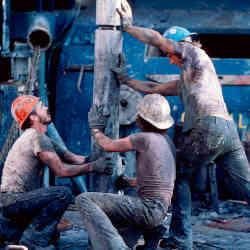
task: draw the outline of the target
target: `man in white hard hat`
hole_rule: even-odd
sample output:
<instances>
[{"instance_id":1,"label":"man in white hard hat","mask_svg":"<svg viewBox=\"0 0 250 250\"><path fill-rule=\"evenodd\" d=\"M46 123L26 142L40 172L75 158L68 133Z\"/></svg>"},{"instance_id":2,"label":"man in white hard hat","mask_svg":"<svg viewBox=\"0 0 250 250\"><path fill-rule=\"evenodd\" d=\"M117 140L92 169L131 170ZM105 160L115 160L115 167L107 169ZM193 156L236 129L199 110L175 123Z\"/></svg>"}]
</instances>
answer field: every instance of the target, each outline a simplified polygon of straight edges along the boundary
<instances>
[{"instance_id":1,"label":"man in white hard hat","mask_svg":"<svg viewBox=\"0 0 250 250\"><path fill-rule=\"evenodd\" d=\"M180 79L160 84L148 81L142 81L130 78L127 74L124 68L113 69L119 80L130 87L147 94L156 93L166 96L179 96L183 105L185 113L183 128L183 142L180 146L180 154L177 155L177 172L173 203L173 214L170 229L170 238L162 242L161 247L170 247L187 250L192 250L191 196L190 186L194 177L200 169L209 167L211 162L215 162L218 167L222 170L230 192L238 199L246 200L250 205L250 167L243 147L233 120L230 116L223 98L222 89L219 81L212 61L203 49L201 49L201 44L193 39L195 34L182 27L176 26L171 27L165 31L163 35L157 31L150 29L132 25L132 18L126 14L127 5L118 10L121 17L123 30L135 38L142 42L159 49L169 58L171 64L174 64L181 69Z\"/></svg>"},{"instance_id":2,"label":"man in white hard hat","mask_svg":"<svg viewBox=\"0 0 250 250\"><path fill-rule=\"evenodd\" d=\"M136 167L137 197L131 196L106 193L86 193L79 195L76 199L76 203L81 213L84 225L87 230L93 249L98 250L121 250L130 249L119 234L117 230L120 226L137 228L145 234L150 234L156 232L160 233L160 226L167 214L168 206L170 205L175 179L175 149L173 144L170 139L166 134L168 128L172 126L174 122L170 114L170 108L168 102L163 96L156 94L152 94L144 97L137 107L137 117L136 122L142 132L134 134L124 138L118 139L112 139L104 135L103 130L105 126L105 118L102 114L102 109L93 106L89 114L89 124L92 135L99 146L104 150L110 152L119 152L136 151Z\"/></svg>"}]
</instances>

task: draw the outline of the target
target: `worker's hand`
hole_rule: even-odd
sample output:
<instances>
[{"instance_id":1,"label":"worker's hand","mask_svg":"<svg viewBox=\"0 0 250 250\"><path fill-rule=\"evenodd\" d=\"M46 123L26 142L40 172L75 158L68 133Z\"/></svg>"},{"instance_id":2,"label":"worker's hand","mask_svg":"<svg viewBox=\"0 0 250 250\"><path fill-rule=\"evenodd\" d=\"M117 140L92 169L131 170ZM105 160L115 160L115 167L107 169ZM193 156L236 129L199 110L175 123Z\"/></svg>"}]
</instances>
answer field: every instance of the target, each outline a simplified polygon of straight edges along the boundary
<instances>
[{"instance_id":1,"label":"worker's hand","mask_svg":"<svg viewBox=\"0 0 250 250\"><path fill-rule=\"evenodd\" d=\"M133 22L132 11L130 5L126 2L128 1L121 1L121 7L116 9L118 10L117 11L121 18L121 26L124 32L125 30L126 32L126 29L130 26L132 26Z\"/></svg>"},{"instance_id":2,"label":"worker's hand","mask_svg":"<svg viewBox=\"0 0 250 250\"><path fill-rule=\"evenodd\" d=\"M121 54L120 57L120 66L116 67L112 67L111 70L115 75L117 79L120 83L125 83L125 85L127 81L131 79L128 75L128 73L126 67L125 57L124 54Z\"/></svg>"},{"instance_id":3,"label":"worker's hand","mask_svg":"<svg viewBox=\"0 0 250 250\"><path fill-rule=\"evenodd\" d=\"M120 176L116 179L115 184L117 190L122 190L126 188L130 187L129 178L127 176L123 175Z\"/></svg>"},{"instance_id":4,"label":"worker's hand","mask_svg":"<svg viewBox=\"0 0 250 250\"><path fill-rule=\"evenodd\" d=\"M88 113L88 118L89 126L92 130L92 128L98 129L103 131L106 125L107 119L108 118L103 115L103 106L98 106L94 104L93 105Z\"/></svg>"},{"instance_id":5,"label":"worker's hand","mask_svg":"<svg viewBox=\"0 0 250 250\"><path fill-rule=\"evenodd\" d=\"M93 172L101 174L112 175L113 173L113 165L112 158L108 157L100 157L100 158L95 161L94 161L92 166L93 168Z\"/></svg>"}]
</instances>

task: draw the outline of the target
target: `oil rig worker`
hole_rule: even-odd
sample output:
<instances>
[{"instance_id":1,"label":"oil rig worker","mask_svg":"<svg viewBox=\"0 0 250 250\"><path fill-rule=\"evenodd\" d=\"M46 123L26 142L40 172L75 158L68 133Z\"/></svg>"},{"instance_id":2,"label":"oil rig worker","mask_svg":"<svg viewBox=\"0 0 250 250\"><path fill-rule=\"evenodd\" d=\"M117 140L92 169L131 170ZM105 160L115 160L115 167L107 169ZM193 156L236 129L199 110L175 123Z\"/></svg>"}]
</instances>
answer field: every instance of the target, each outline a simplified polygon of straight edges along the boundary
<instances>
[{"instance_id":1,"label":"oil rig worker","mask_svg":"<svg viewBox=\"0 0 250 250\"><path fill-rule=\"evenodd\" d=\"M108 174L112 174L112 166L109 164L105 164L105 159L97 159L96 161L85 163L88 157L78 155L66 150L49 138L46 134L48 124L51 122L51 117L46 106L45 107L38 97L27 95L16 97L12 104L11 109L12 115L18 124L20 129L24 131L20 137L15 142L9 152L3 168L1 183L1 207L2 215L11 222L6 225L0 225L0 238L2 244L6 243L19 244L28 247L29 250L50 249L54 249L52 243L54 239L58 238L57 224L73 198L70 188L62 186L42 188L42 180L44 165L48 166L54 173L58 177L71 177L86 174L90 172L94 172ZM8 225L13 225L9 229ZM64 162L69 164L65 166Z\"/></svg>"},{"instance_id":2,"label":"oil rig worker","mask_svg":"<svg viewBox=\"0 0 250 250\"><path fill-rule=\"evenodd\" d=\"M89 124L93 138L96 142L104 151L111 152L119 152L136 151L136 166L137 196L133 196L104 193L83 193L76 197L76 204L79 209L82 216L83 222L87 230L92 247L96 250L118 250L132 249L127 246L117 229L120 227L129 227L141 229L142 232L149 235L153 232L158 231L158 227L167 215L167 211L171 201L175 178L175 146L166 134L168 128L172 126L174 122L170 112L170 107L166 99L160 95L156 94L152 94L144 97L137 107L137 114L136 123L142 132L136 133L124 138L116 139L112 139L104 135L103 130L105 126L105 118L102 114L102 108L93 106L89 113Z\"/></svg>"},{"instance_id":3,"label":"oil rig worker","mask_svg":"<svg viewBox=\"0 0 250 250\"><path fill-rule=\"evenodd\" d=\"M170 229L170 238L166 239L161 242L161 247L170 247L188 250L192 249L191 199L191 194L190 187L192 178L201 168L210 166L209 163L214 162L223 172L225 181L228 185L228 189L236 199L246 200L250 205L250 167L243 147L239 137L235 123L229 114L224 100L221 87L212 61L203 49L201 49L201 44L195 40L195 34L182 27L176 26L171 27L165 31L163 35L156 31L151 29L134 26L132 24L132 19L127 17L125 8L118 10L122 20L123 30L135 38L144 43L159 49L169 58L171 64L177 65L181 71L179 80L175 80L160 84L154 82L131 79L128 75L125 67L121 68L113 69L119 80L128 86L140 92L148 94L157 93L166 96L179 96L181 100L185 113L183 129L183 142L177 154L177 167L175 187L173 199L173 211Z\"/></svg>"}]
</instances>

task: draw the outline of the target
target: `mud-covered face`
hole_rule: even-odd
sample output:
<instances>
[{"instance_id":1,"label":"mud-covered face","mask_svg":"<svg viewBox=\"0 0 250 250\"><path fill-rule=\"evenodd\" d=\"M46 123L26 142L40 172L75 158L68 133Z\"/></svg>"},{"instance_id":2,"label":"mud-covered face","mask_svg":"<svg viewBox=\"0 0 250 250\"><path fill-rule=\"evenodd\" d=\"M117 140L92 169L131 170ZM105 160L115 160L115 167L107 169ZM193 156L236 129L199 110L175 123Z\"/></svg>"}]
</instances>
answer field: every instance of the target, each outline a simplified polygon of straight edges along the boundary
<instances>
[{"instance_id":1,"label":"mud-covered face","mask_svg":"<svg viewBox=\"0 0 250 250\"><path fill-rule=\"evenodd\" d=\"M35 110L35 114L40 118L40 122L44 124L49 124L51 121L51 116L48 110L48 107L47 107L40 101L37 106Z\"/></svg>"},{"instance_id":2,"label":"mud-covered face","mask_svg":"<svg viewBox=\"0 0 250 250\"><path fill-rule=\"evenodd\" d=\"M181 57L179 57L176 55L171 53L167 53L167 57L169 58L170 62L170 64L174 64L178 66L179 67L183 66L182 65L182 62L180 58Z\"/></svg>"}]
</instances>

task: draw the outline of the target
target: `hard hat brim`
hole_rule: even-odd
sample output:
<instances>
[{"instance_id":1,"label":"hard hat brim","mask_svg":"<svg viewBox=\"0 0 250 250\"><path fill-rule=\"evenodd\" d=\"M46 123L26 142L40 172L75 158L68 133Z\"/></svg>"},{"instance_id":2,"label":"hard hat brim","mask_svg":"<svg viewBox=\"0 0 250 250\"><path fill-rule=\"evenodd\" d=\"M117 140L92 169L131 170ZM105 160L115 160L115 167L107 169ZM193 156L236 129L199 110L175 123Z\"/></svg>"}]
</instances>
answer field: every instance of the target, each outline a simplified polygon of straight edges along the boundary
<instances>
[{"instance_id":1,"label":"hard hat brim","mask_svg":"<svg viewBox=\"0 0 250 250\"><path fill-rule=\"evenodd\" d=\"M144 115L139 114L141 117L155 127L162 130L170 128L172 125L173 127L174 121L174 120L170 114L167 119L164 121L160 122L156 122L143 116Z\"/></svg>"}]
</instances>

